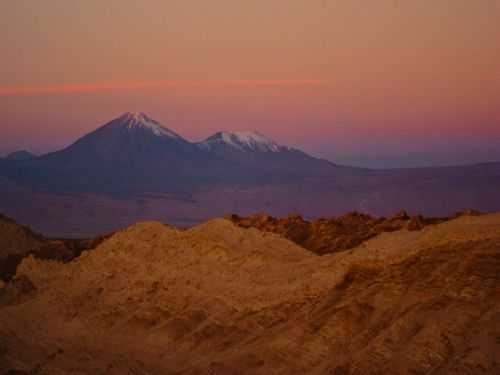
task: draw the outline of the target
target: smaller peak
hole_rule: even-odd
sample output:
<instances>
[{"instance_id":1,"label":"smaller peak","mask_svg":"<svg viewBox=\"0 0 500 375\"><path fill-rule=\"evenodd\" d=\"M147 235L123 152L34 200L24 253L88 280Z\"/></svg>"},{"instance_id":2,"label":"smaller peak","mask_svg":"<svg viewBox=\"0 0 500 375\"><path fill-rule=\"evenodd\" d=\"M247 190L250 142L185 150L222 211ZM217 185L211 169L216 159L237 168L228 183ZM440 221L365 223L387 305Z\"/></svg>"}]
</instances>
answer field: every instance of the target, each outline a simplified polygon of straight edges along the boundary
<instances>
[{"instance_id":1,"label":"smaller peak","mask_svg":"<svg viewBox=\"0 0 500 375\"><path fill-rule=\"evenodd\" d=\"M208 138L202 143L202 147L210 149L214 144L221 144L242 151L275 152L278 152L290 149L279 144L267 137L256 131L247 131L221 131Z\"/></svg>"}]
</instances>

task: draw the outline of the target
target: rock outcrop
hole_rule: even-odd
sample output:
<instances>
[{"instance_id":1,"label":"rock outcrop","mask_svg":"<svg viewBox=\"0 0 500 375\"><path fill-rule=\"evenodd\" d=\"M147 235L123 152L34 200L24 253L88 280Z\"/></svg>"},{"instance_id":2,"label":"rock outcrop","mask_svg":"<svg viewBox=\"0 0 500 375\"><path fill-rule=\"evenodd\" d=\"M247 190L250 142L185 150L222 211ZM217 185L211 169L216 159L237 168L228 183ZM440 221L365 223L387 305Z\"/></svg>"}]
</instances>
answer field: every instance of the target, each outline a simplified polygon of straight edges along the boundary
<instances>
[{"instance_id":1,"label":"rock outcrop","mask_svg":"<svg viewBox=\"0 0 500 375\"><path fill-rule=\"evenodd\" d=\"M246 217L240 217L236 215L230 215L226 217L239 226L245 228L253 227L263 231L277 233L315 253L321 255L347 250L355 247L367 240L385 232L390 232L405 229L412 231L421 229L428 225L442 223L449 218L425 218L419 215L410 217L405 211L401 211L389 218L374 218L369 215L356 212L352 212L337 218L321 219L310 221L305 220L299 215L293 214L283 218L276 218L263 214L258 214Z\"/></svg>"}]
</instances>

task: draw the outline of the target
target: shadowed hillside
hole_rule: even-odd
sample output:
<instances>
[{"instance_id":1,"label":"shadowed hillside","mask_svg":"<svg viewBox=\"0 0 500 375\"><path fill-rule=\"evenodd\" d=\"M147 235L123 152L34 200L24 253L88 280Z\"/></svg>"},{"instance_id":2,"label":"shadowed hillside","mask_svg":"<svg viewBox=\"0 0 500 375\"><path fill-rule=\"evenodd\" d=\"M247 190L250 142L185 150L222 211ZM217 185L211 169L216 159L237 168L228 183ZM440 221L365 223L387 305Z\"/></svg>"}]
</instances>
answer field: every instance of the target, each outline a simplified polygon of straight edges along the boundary
<instances>
[{"instance_id":1,"label":"shadowed hillside","mask_svg":"<svg viewBox=\"0 0 500 375\"><path fill-rule=\"evenodd\" d=\"M83 250L91 249L97 246L107 236L102 236L92 239L48 239L26 227L19 224L4 215L0 214L0 280L9 280L16 272L16 268L23 258L32 255L38 258L62 261L67 262L80 255Z\"/></svg>"}]
</instances>

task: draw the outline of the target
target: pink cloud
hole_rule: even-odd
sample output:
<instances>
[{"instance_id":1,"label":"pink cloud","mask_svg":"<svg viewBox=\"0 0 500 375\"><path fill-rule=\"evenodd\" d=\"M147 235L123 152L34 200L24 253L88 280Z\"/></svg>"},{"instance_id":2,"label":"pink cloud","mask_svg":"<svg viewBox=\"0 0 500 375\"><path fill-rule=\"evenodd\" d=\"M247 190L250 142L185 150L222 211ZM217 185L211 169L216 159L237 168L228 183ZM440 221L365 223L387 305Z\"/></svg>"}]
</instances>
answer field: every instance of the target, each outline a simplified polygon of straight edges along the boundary
<instances>
[{"instance_id":1,"label":"pink cloud","mask_svg":"<svg viewBox=\"0 0 500 375\"><path fill-rule=\"evenodd\" d=\"M127 91L151 88L213 88L234 87L239 88L280 87L293 87L316 86L322 85L324 81L316 80L159 80L157 81L136 81L114 82L81 83L71 84L52 84L36 86L0 86L0 96L25 96L40 95L61 94L102 92L111 91Z\"/></svg>"}]
</instances>

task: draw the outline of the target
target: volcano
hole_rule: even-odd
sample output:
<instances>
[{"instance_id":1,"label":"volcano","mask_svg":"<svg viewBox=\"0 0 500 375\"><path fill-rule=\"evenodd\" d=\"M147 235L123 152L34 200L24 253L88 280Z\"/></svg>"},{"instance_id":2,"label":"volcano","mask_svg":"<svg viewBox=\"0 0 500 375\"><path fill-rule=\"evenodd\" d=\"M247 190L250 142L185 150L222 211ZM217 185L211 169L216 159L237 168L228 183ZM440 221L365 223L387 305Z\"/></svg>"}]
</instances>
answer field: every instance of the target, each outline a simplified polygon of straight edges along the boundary
<instances>
[{"instance_id":1,"label":"volcano","mask_svg":"<svg viewBox=\"0 0 500 375\"><path fill-rule=\"evenodd\" d=\"M152 192L187 194L201 188L222 184L257 184L273 182L291 181L312 175L330 174L338 168L330 162L312 157L299 150L281 145L260 134L252 132L219 132L202 142L190 142L145 114L128 112L84 136L65 149L22 162L12 163L5 168L5 159L0 172L18 183L54 192L101 192L115 194L140 194Z\"/></svg>"}]
</instances>

